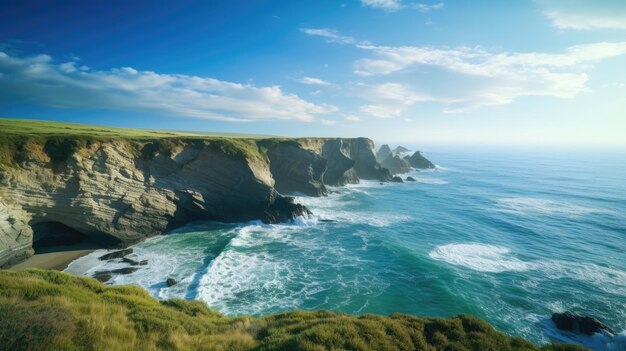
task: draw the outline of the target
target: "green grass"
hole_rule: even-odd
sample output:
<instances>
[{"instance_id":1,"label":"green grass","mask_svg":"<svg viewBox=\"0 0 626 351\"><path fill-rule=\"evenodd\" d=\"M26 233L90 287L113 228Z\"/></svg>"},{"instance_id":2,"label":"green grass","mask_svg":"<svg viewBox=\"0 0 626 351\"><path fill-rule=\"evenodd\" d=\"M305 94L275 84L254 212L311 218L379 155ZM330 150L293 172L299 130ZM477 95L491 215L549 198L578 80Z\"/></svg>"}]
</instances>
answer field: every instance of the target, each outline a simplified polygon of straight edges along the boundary
<instances>
[{"instance_id":1,"label":"green grass","mask_svg":"<svg viewBox=\"0 0 626 351\"><path fill-rule=\"evenodd\" d=\"M179 137L202 137L241 138L251 139L268 138L274 137L269 135L262 135L231 133L191 132L124 128L108 127L84 124L23 119L0 118L0 132L5 136L39 137L46 136L67 136L112 139L147 139Z\"/></svg>"},{"instance_id":2,"label":"green grass","mask_svg":"<svg viewBox=\"0 0 626 351\"><path fill-rule=\"evenodd\" d=\"M256 158L267 159L264 155L260 153L257 144L260 140L274 138L266 135L238 134L234 133L210 133L150 130L106 127L84 124L44 121L36 120L0 118L0 167L17 167L21 160L28 158L29 153L41 146L43 150L50 158L52 163L62 163L70 156L77 151L96 142L123 141L135 154L144 156L148 153L163 152L167 153L178 140L190 143L201 141L208 141L210 146L234 156L240 155L249 158ZM143 149L147 145L148 150Z\"/></svg>"},{"instance_id":3,"label":"green grass","mask_svg":"<svg viewBox=\"0 0 626 351\"><path fill-rule=\"evenodd\" d=\"M483 321L473 317L462 315L446 319L426 318L397 314L388 317L373 315L353 316L325 311L298 311L256 318L250 317L226 317L197 301L175 300L159 301L149 296L146 291L134 286L106 286L93 279L52 271L31 270L23 272L0 271L0 350L259 350L483 350L487 351L526 350L550 350L573 351L584 349L571 345L550 345L541 349L527 341L502 334Z\"/></svg>"}]
</instances>

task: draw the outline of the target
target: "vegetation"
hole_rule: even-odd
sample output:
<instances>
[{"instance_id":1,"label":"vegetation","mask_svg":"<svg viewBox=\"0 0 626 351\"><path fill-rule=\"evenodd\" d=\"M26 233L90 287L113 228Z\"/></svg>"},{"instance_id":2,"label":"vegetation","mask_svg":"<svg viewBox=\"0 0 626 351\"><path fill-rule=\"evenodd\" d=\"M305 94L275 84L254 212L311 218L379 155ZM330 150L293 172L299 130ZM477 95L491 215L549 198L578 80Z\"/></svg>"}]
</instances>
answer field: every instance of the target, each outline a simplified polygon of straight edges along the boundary
<instances>
[{"instance_id":1,"label":"vegetation","mask_svg":"<svg viewBox=\"0 0 626 351\"><path fill-rule=\"evenodd\" d=\"M257 141L271 136L225 133L213 133L166 131L106 127L83 124L56 122L47 121L0 118L0 167L5 166L15 167L23 159L38 145L43 146L43 150L50 158L52 163L62 163L75 152L95 142L124 141L133 153L139 156L153 155L158 152L170 153L176 143L182 140L189 143L206 141L212 147L233 156L241 155L247 158L267 158L259 152Z\"/></svg>"},{"instance_id":2,"label":"vegetation","mask_svg":"<svg viewBox=\"0 0 626 351\"><path fill-rule=\"evenodd\" d=\"M157 301L140 288L131 286L106 286L93 279L52 271L30 270L23 272L0 271L0 350L260 350L500 350L541 350L523 339L506 336L479 319L464 315L446 319L426 318L397 314L387 317L373 315L353 316L325 311L310 312L298 311L257 318L247 317L226 317L209 309L203 302L179 300ZM579 347L570 345L549 345L544 350L584 350Z\"/></svg>"}]
</instances>

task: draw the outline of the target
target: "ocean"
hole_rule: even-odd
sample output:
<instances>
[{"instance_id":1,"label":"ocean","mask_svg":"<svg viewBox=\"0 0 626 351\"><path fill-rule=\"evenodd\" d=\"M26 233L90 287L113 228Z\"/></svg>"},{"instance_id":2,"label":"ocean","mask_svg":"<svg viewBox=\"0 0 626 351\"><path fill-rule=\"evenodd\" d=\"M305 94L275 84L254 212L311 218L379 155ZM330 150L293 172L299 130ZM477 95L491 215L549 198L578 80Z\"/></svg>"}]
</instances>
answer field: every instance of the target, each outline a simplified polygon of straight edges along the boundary
<instances>
[{"instance_id":1,"label":"ocean","mask_svg":"<svg viewBox=\"0 0 626 351\"><path fill-rule=\"evenodd\" d=\"M451 148L444 150L425 150L425 156L438 165L437 170L410 172L417 181L399 184L364 181L360 184L334 188L329 196L320 198L298 197L298 201L308 206L314 213L313 217L282 225L266 225L256 222L236 224L194 223L165 235L151 238L134 246L133 258L150 262L135 273L114 277L112 284L135 284L143 287L156 297L198 299L227 315L261 315L296 309L316 310L325 309L353 314L373 313L386 315L397 312L426 316L443 317L466 313L485 319L502 332L526 338L538 344L554 341L579 342L595 350L626 350L626 153L588 150L498 150ZM551 313L570 310L597 317L619 333L613 340L600 335L586 337L558 332L550 321ZM98 261L104 251L97 251L73 262L66 271L81 275L126 266L120 263ZM174 278L178 284L168 288L165 283L166 278Z\"/></svg>"}]
</instances>

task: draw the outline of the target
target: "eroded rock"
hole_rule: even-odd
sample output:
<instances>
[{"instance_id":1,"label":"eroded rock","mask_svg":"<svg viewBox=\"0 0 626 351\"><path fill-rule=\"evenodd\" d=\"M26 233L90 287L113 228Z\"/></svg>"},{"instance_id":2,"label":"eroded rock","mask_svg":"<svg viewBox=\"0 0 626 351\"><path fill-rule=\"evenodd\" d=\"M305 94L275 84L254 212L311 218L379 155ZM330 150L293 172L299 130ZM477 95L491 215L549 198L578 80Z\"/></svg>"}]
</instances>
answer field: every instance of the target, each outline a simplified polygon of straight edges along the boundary
<instances>
[{"instance_id":1,"label":"eroded rock","mask_svg":"<svg viewBox=\"0 0 626 351\"><path fill-rule=\"evenodd\" d=\"M562 313L554 313L551 318L551 319L555 324L558 329L576 333L580 333L590 335L595 333L604 332L613 335L614 331L610 327L593 317L581 315L574 312L567 311Z\"/></svg>"},{"instance_id":2,"label":"eroded rock","mask_svg":"<svg viewBox=\"0 0 626 351\"><path fill-rule=\"evenodd\" d=\"M409 161L410 166L419 169L434 169L435 165L430 161L423 156L420 151L416 151L412 156L408 158L408 163Z\"/></svg>"},{"instance_id":3,"label":"eroded rock","mask_svg":"<svg viewBox=\"0 0 626 351\"><path fill-rule=\"evenodd\" d=\"M133 249L132 248L128 248L126 249L125 249L108 253L100 257L99 256L99 260L109 260L113 259L122 258L128 255L133 253Z\"/></svg>"}]
</instances>

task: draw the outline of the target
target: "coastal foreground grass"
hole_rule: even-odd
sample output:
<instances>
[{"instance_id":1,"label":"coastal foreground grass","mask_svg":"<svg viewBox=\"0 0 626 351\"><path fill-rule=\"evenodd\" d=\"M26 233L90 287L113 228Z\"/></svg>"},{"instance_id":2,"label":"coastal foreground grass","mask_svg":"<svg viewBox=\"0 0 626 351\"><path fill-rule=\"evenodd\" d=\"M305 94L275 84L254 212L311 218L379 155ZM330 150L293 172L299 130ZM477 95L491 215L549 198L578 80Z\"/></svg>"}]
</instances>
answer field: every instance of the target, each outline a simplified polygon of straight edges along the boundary
<instances>
[{"instance_id":1,"label":"coastal foreground grass","mask_svg":"<svg viewBox=\"0 0 626 351\"><path fill-rule=\"evenodd\" d=\"M260 350L501 350L553 350L572 351L585 349L572 345L550 345L540 348L521 338L511 337L497 331L484 321L465 315L448 318L423 318L402 314L388 316L370 315L354 316L326 311L296 311L261 317L227 317L207 307L203 302L176 299L161 301L153 298L143 289L133 286L107 286L91 278L74 276L67 273L34 269L21 272L0 270L0 350Z\"/></svg>"}]
</instances>

